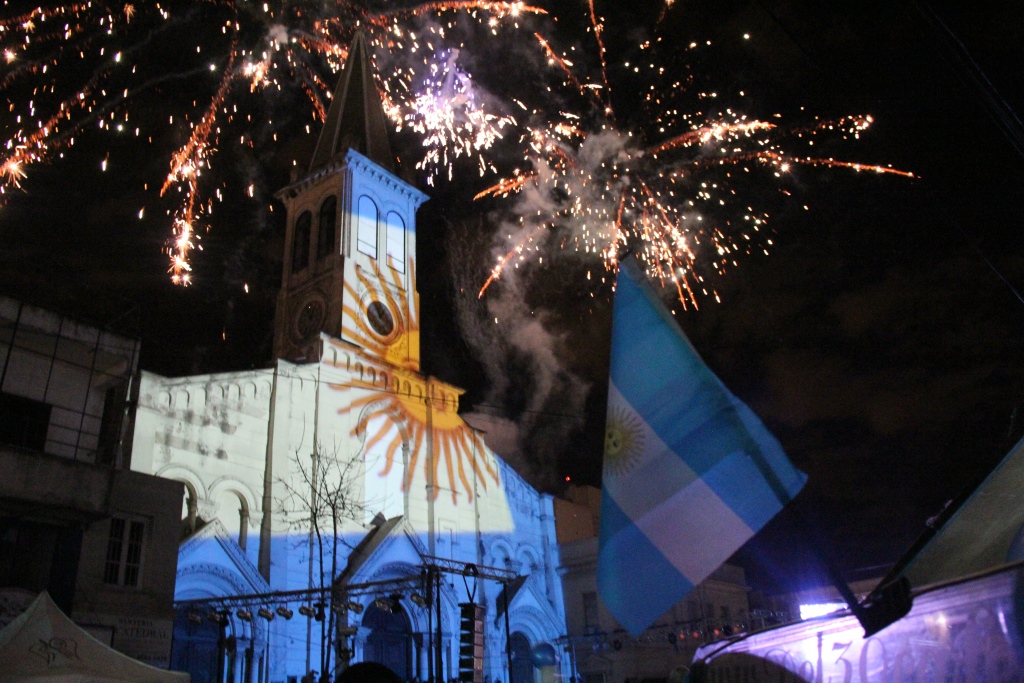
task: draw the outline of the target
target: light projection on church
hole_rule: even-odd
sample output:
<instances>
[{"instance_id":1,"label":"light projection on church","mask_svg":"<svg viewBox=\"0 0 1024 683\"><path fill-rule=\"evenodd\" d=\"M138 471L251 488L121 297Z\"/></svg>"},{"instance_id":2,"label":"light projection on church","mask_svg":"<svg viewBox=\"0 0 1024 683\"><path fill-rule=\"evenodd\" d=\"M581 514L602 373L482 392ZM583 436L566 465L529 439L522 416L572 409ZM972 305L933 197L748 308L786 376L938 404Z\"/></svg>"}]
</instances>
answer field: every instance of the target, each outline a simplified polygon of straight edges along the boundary
<instances>
[{"instance_id":1,"label":"light projection on church","mask_svg":"<svg viewBox=\"0 0 1024 683\"><path fill-rule=\"evenodd\" d=\"M363 293L358 293L346 282L347 301L360 302L361 312L346 302L344 335L364 347L359 357L365 365L349 385L331 384L331 388L340 391L361 390L337 412L342 415L353 414L359 416L351 434L362 440L368 470L374 468L378 477L393 480L398 473L401 491L408 491L420 465L427 484L433 483L432 496L436 499L442 489L449 489L452 503L457 505L461 497L470 503L476 491L487 490L488 482L500 483L496 468L481 439L458 415L458 390L437 380L418 375L419 353L418 295L413 290L410 297L398 296L400 277L393 269L389 279L374 262L372 279L362 272L358 273ZM414 278L414 262L410 258L407 265ZM439 478L442 461L446 478Z\"/></svg>"},{"instance_id":2,"label":"light projection on church","mask_svg":"<svg viewBox=\"0 0 1024 683\"><path fill-rule=\"evenodd\" d=\"M391 274L390 278L384 275L374 259L371 263L372 277L359 267L356 271L361 291L357 291L349 282L345 282L345 302L343 306L343 336L353 341L373 356L391 366L414 371L419 370L419 306L418 293L414 288L406 294L401 272L395 268L388 268ZM412 282L415 282L415 261L410 257L408 264Z\"/></svg>"}]
</instances>

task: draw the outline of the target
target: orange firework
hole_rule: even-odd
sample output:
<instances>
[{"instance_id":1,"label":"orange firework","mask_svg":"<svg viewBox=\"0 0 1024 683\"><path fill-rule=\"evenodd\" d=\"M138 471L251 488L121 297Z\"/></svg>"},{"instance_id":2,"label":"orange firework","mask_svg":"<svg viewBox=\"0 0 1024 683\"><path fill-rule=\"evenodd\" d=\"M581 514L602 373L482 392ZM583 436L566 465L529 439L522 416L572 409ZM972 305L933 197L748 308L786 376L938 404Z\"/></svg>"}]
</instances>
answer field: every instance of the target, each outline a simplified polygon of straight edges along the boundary
<instances>
[{"instance_id":1,"label":"orange firework","mask_svg":"<svg viewBox=\"0 0 1024 683\"><path fill-rule=\"evenodd\" d=\"M783 129L777 123L748 118L728 108L706 111L719 95L713 92L696 93L698 110L692 113L667 101L687 91L693 80L686 76L668 84L659 80L666 70L653 62L658 38L640 45L640 63L626 61L615 67L650 75L653 81L644 100L654 119L640 130L626 130L617 123L610 97L610 67L604 36L605 27L592 0L588 0L587 12L599 69L599 85L593 85L540 34L535 38L549 66L562 76L567 101L581 93L581 109L529 127L527 166L478 193L475 198L526 193L513 202L505 246L479 292L480 297L511 266L517 267L533 256L542 257L548 245L600 258L608 271L615 271L620 250L630 248L646 266L648 276L673 289L684 307L698 304L698 295L719 296L709 285L705 274L721 274L738 265L739 256L767 250L772 244L764 229L770 215L742 202L738 179L765 164L779 179L798 165L853 169L913 178L912 172L789 151L785 147L796 144L814 145L817 137L827 135L856 140L872 124L871 116L846 116ZM605 93L598 101L596 89ZM700 48L695 41L688 50Z\"/></svg>"},{"instance_id":2,"label":"orange firework","mask_svg":"<svg viewBox=\"0 0 1024 683\"><path fill-rule=\"evenodd\" d=\"M207 215L229 184L200 179L219 149L232 139L247 148L268 128L276 141L276 126L270 119L254 120L261 108L248 105L238 90L256 94L290 88L308 100L312 121L323 120L331 90L356 29L365 30L372 44L386 50L406 50L427 60L432 49L423 50L421 44L443 39L445 26L430 24L418 38L412 31L424 15L465 17L492 33L501 21L516 25L520 16L547 14L544 9L520 2L473 0L430 2L395 10L373 11L355 0L326 3L319 11L308 4L271 0L259 11L246 0L204 0L181 14L161 3L72 3L6 15L0 9L0 51L8 63L0 73L0 88L12 104L2 127L7 156L0 157L0 193L18 187L33 164L49 160L74 143L74 136L91 127L110 134L130 134L148 141L167 136L163 130L145 131L130 118L129 106L155 91L171 95L158 103L171 113L164 121L171 126L183 126L184 143L170 154L170 169L159 194L179 190L178 209L169 211L172 235L167 248L172 282L183 285L191 283L191 258ZM411 65L389 70L380 85L397 129L403 125L417 75ZM203 35L204 44L194 44L195 61L151 59L150 46L174 40L186 45ZM453 151L466 150L467 140L437 135L437 144L452 146ZM219 21L220 37L209 39L207 28ZM202 80L213 72L218 80L211 95L209 83ZM229 133L229 125L236 121L246 130ZM169 82L188 83L189 87L161 88ZM205 21L204 30L196 30L196 21ZM239 105L251 107L248 112L238 112ZM248 196L258 198L249 184Z\"/></svg>"}]
</instances>

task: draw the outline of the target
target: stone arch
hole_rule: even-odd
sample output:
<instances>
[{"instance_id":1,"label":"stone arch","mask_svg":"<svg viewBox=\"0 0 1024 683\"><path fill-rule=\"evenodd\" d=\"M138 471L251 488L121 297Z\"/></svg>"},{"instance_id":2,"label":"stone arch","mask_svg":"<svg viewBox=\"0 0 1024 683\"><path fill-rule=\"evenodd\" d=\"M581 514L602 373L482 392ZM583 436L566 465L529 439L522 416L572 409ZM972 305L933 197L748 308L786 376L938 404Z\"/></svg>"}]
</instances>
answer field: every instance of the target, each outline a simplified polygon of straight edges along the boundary
<instances>
[{"instance_id":1,"label":"stone arch","mask_svg":"<svg viewBox=\"0 0 1024 683\"><path fill-rule=\"evenodd\" d=\"M187 479L174 478L185 485L185 495L183 501L182 518L186 533L190 533L195 529L199 506L199 494L196 486Z\"/></svg>"},{"instance_id":2,"label":"stone arch","mask_svg":"<svg viewBox=\"0 0 1024 683\"><path fill-rule=\"evenodd\" d=\"M219 650L220 627L217 623L209 620L209 609L197 609L185 603L178 608L174 624L174 635L171 659L173 668L199 674L193 681L207 680L202 676L215 669ZM182 601L251 593L253 589L239 577L219 566L204 564L187 566L177 573L176 601ZM242 674L245 663L244 651L250 641L253 645L254 653L252 664L254 668L267 648L268 626L262 619L255 619L250 622L238 618L236 605L230 609L225 621L224 635L228 637L235 636L237 647L234 654L236 671ZM242 680L256 680L254 671L252 677L242 675ZM188 619L193 611L201 620ZM255 613L258 605L245 605Z\"/></svg>"},{"instance_id":3,"label":"stone arch","mask_svg":"<svg viewBox=\"0 0 1024 683\"><path fill-rule=\"evenodd\" d=\"M532 658L532 644L528 636L519 630L511 632L509 641L511 648L510 657L511 663L511 669L509 677L511 683L534 683L534 670Z\"/></svg>"},{"instance_id":4,"label":"stone arch","mask_svg":"<svg viewBox=\"0 0 1024 683\"><path fill-rule=\"evenodd\" d=\"M419 566L404 561L392 561L384 564L373 572L369 577L369 581L382 581L418 575L420 570ZM428 619L426 608L417 607L409 598L408 591L402 591L400 601L409 620L413 632L426 632L429 619L434 617L432 613ZM418 589L416 591L422 594L422 590Z\"/></svg>"},{"instance_id":5,"label":"stone arch","mask_svg":"<svg viewBox=\"0 0 1024 683\"><path fill-rule=\"evenodd\" d=\"M536 549L527 545L521 545L517 548L516 557L520 567L520 571L524 573L528 571L531 573L536 570L540 569L541 565Z\"/></svg>"},{"instance_id":6,"label":"stone arch","mask_svg":"<svg viewBox=\"0 0 1024 683\"><path fill-rule=\"evenodd\" d=\"M358 197L356 205L356 245L358 251L374 259L378 258L379 238L378 232L379 210L376 203L367 195L363 194Z\"/></svg>"},{"instance_id":7,"label":"stone arch","mask_svg":"<svg viewBox=\"0 0 1024 683\"><path fill-rule=\"evenodd\" d=\"M559 634L549 634L547 629L543 627L544 617L534 606L518 606L514 599L509 613L510 631L524 633L532 645L536 645L545 641L550 638L555 638Z\"/></svg>"},{"instance_id":8,"label":"stone arch","mask_svg":"<svg viewBox=\"0 0 1024 683\"><path fill-rule=\"evenodd\" d=\"M156 399L156 406L159 408L169 408L171 403L171 395L169 391L164 391L159 393Z\"/></svg>"},{"instance_id":9,"label":"stone arch","mask_svg":"<svg viewBox=\"0 0 1024 683\"><path fill-rule=\"evenodd\" d=\"M235 534L235 539L243 551L247 549L248 534L249 528L252 524L252 513L259 510L258 503L259 499L244 483L234 478L222 477L213 482L209 489L209 499L218 506L217 513L218 518L224 526L230 533ZM234 512L224 508L224 504L237 502L239 507Z\"/></svg>"},{"instance_id":10,"label":"stone arch","mask_svg":"<svg viewBox=\"0 0 1024 683\"><path fill-rule=\"evenodd\" d=\"M406 231L404 218L396 211L391 210L386 213L385 223L386 229L386 243L387 265L399 272L404 273L406 268Z\"/></svg>"},{"instance_id":11,"label":"stone arch","mask_svg":"<svg viewBox=\"0 0 1024 683\"><path fill-rule=\"evenodd\" d=\"M312 213L308 210L304 210L297 218L295 222L291 247L291 273L297 273L304 270L308 267L310 259L310 243L312 223Z\"/></svg>"},{"instance_id":12,"label":"stone arch","mask_svg":"<svg viewBox=\"0 0 1024 683\"><path fill-rule=\"evenodd\" d=\"M322 259L333 254L335 249L337 228L337 196L332 192L322 199L318 213L317 232L317 260Z\"/></svg>"},{"instance_id":13,"label":"stone arch","mask_svg":"<svg viewBox=\"0 0 1024 683\"><path fill-rule=\"evenodd\" d=\"M387 610L378 608L372 601L364 612L360 624L362 628L368 630L363 647L363 662L371 661L382 664L397 674L402 681L414 678L414 657L415 645L412 637L413 629L407 613L402 603L394 604Z\"/></svg>"},{"instance_id":14,"label":"stone arch","mask_svg":"<svg viewBox=\"0 0 1024 683\"><path fill-rule=\"evenodd\" d=\"M188 467L177 463L171 463L157 470L154 474L157 476L174 480L179 481L186 485L186 489L194 491L198 499L205 499L207 496L207 490L199 474Z\"/></svg>"},{"instance_id":15,"label":"stone arch","mask_svg":"<svg viewBox=\"0 0 1024 683\"><path fill-rule=\"evenodd\" d=\"M490 547L491 564L498 566L510 567L515 556L513 548L510 542L502 538L494 540Z\"/></svg>"}]
</instances>

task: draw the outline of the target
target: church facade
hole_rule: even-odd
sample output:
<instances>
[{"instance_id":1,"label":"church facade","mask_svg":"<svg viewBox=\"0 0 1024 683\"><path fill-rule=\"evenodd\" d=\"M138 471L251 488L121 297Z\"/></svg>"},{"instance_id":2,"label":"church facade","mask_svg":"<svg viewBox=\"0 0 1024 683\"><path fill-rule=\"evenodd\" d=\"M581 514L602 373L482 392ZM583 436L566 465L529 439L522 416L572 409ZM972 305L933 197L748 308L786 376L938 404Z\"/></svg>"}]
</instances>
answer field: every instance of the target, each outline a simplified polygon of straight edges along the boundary
<instances>
[{"instance_id":1,"label":"church facade","mask_svg":"<svg viewBox=\"0 0 1024 683\"><path fill-rule=\"evenodd\" d=\"M418 296L416 286L415 213L426 196L396 176L366 45L357 37L344 68L307 175L278 193L288 212L284 273L276 313L274 366L268 369L176 378L142 373L135 419L131 468L185 483L185 533L178 559L172 667L190 671L194 681L293 682L313 671L333 677L349 663L372 660L387 665L404 680L465 680L527 683L572 673L556 642L566 633L552 497L540 494L508 467L458 415L460 389L420 373Z\"/></svg>"}]
</instances>

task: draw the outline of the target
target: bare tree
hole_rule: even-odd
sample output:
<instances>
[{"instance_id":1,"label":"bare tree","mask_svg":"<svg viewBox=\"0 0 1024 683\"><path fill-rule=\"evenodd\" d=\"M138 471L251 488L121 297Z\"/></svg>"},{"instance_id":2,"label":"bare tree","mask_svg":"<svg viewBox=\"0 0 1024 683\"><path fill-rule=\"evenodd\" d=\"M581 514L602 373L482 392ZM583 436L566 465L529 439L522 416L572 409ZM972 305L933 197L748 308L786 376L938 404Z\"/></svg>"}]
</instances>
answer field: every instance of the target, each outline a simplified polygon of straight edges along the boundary
<instances>
[{"instance_id":1,"label":"bare tree","mask_svg":"<svg viewBox=\"0 0 1024 683\"><path fill-rule=\"evenodd\" d=\"M316 438L314 447L308 455L299 446L292 457L293 475L290 479L278 479L284 493L278 502L279 509L284 515L290 528L294 530L308 530L308 537L298 542L309 545L310 587L318 590L321 598L314 603L311 597L305 606L314 611L315 619L320 622L320 680L325 682L337 663L332 661L337 629L336 616L344 607L334 605L331 586L339 571L339 545L350 550L353 546L344 535L345 528L353 522L360 525L365 516L365 505L359 490L361 463L359 458L342 457L340 444L335 442L332 448L327 448ZM311 664L309 660L312 624L307 636L307 671Z\"/></svg>"}]
</instances>

